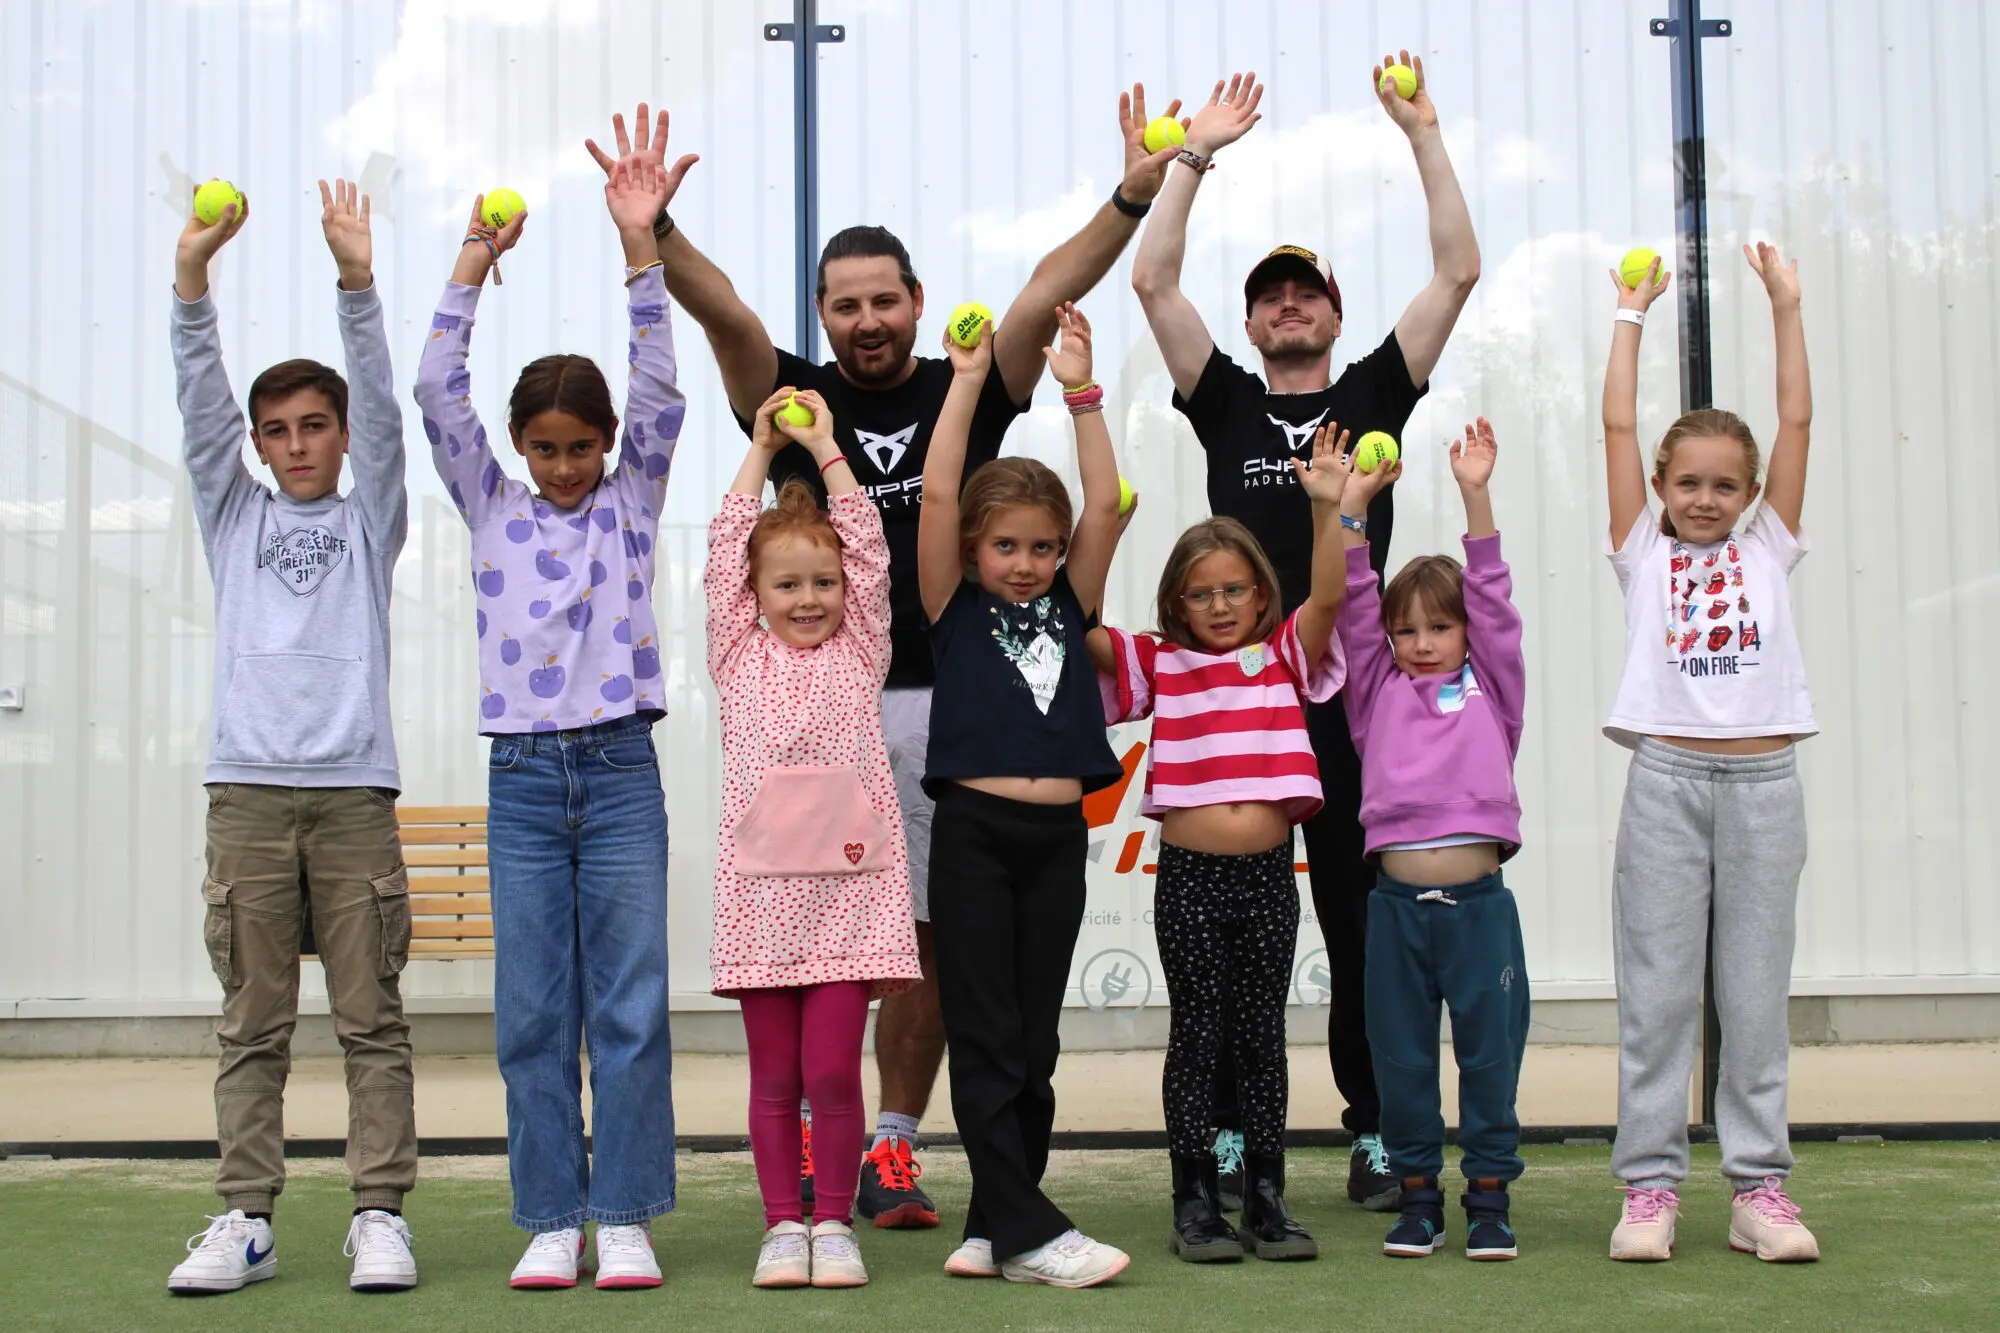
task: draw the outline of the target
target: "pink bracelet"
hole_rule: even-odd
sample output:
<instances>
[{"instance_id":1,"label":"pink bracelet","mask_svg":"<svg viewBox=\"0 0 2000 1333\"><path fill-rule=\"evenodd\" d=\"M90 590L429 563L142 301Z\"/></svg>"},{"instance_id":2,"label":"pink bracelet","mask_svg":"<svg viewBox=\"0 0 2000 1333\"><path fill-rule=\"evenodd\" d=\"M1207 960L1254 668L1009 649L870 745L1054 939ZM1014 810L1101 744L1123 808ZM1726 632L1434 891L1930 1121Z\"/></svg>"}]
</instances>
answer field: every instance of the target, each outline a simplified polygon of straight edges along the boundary
<instances>
[{"instance_id":1,"label":"pink bracelet","mask_svg":"<svg viewBox=\"0 0 2000 1333\"><path fill-rule=\"evenodd\" d=\"M1065 392L1064 397L1065 404L1073 415L1102 410L1104 394L1102 386L1093 383L1089 388L1074 392Z\"/></svg>"}]
</instances>

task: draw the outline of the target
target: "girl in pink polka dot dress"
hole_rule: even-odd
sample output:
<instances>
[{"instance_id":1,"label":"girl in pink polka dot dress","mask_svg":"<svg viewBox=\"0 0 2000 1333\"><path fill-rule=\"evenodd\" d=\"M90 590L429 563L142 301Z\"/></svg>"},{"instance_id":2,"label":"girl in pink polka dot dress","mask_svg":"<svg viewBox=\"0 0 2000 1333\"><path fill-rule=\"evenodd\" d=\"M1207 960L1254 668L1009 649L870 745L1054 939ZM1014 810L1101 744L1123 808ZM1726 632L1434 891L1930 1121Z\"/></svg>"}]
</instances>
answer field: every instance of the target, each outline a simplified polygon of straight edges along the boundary
<instances>
[{"instance_id":1,"label":"girl in pink polka dot dress","mask_svg":"<svg viewBox=\"0 0 2000 1333\"><path fill-rule=\"evenodd\" d=\"M833 441L831 414L818 394L781 388L757 412L751 447L711 527L707 570L708 664L721 696L724 786L719 824L711 962L715 992L741 1001L751 1066L749 1130L767 1227L753 1282L758 1286L858 1286L868 1281L850 1224L866 1126L861 1087L861 1043L870 999L904 989L921 976L899 808L881 727L880 695L890 662L889 551L880 518ZM803 483L790 482L767 511L761 497L774 453L794 442L808 448L827 482L829 511L822 512ZM819 1177L810 1232L805 1225L800 1189L801 1095L813 1106ZM812 416L803 427L777 418L794 400Z\"/></svg>"}]
</instances>

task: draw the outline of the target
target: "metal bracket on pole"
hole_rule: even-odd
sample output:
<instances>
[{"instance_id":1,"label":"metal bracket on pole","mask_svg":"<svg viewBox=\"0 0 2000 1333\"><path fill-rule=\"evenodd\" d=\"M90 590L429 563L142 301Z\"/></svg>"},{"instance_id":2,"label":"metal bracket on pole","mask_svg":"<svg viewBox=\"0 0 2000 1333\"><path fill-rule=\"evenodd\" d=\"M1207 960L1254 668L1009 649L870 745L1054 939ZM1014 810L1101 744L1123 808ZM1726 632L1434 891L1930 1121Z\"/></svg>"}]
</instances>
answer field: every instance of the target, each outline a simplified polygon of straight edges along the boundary
<instances>
[{"instance_id":1,"label":"metal bracket on pole","mask_svg":"<svg viewBox=\"0 0 2000 1333\"><path fill-rule=\"evenodd\" d=\"M1684 413L1714 406L1708 273L1705 147L1701 38L1732 36L1734 26L1729 19L1704 20L1700 15L1700 0L1672 0L1670 17L1650 20L1649 33L1672 40L1671 62L1676 178L1677 229L1680 254L1681 407ZM1713 918L1711 914L1704 978L1700 1122L1713 1125L1723 1038L1715 999Z\"/></svg>"},{"instance_id":2,"label":"metal bracket on pole","mask_svg":"<svg viewBox=\"0 0 2000 1333\"><path fill-rule=\"evenodd\" d=\"M821 44L845 42L846 25L815 23L816 0L794 0L794 22L770 22L763 25L764 40L794 44L795 232L796 354L816 363L818 329L814 308L816 253L818 242L817 175L817 66L814 48ZM799 41L801 33L810 34L810 40Z\"/></svg>"}]
</instances>

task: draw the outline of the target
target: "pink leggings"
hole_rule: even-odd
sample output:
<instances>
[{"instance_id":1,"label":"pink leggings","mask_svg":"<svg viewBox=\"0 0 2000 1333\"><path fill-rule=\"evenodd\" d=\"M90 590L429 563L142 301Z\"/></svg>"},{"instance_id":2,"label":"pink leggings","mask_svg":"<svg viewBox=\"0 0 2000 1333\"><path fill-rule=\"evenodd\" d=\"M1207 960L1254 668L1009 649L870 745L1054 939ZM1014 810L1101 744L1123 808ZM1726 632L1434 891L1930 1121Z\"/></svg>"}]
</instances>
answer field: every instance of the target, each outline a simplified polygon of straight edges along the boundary
<instances>
[{"instance_id":1,"label":"pink leggings","mask_svg":"<svg viewBox=\"0 0 2000 1333\"><path fill-rule=\"evenodd\" d=\"M749 1135L768 1228L781 1221L804 1221L800 1185L801 1140L800 1105L802 1095L812 1106L815 1172L814 1220L850 1223L866 1130L861 1079L861 1050L872 986L867 982L838 982L800 988L748 990L739 993L750 1061Z\"/></svg>"}]
</instances>

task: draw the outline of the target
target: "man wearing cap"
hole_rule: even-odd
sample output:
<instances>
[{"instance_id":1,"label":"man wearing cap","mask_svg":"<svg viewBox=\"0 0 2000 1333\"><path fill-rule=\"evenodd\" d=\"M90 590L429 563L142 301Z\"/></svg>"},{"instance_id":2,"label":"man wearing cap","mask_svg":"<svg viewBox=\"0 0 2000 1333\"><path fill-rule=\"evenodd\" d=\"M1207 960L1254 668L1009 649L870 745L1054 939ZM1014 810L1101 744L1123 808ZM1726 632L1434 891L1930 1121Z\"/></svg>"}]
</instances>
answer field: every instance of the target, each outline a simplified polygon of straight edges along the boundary
<instances>
[{"instance_id":1,"label":"man wearing cap","mask_svg":"<svg viewBox=\"0 0 2000 1333\"><path fill-rule=\"evenodd\" d=\"M1332 345L1342 331L1341 297L1328 260L1304 246L1280 245L1254 267L1245 282L1246 334L1263 361L1261 378L1222 352L1180 286L1187 222L1195 194L1216 153L1252 128L1263 89L1252 73L1222 84L1189 125L1186 147L1159 196L1135 258L1133 284L1175 385L1174 406L1188 418L1206 454L1211 511L1241 520L1262 542L1278 575L1287 614L1308 592L1312 531L1310 504L1290 468L1291 459L1308 456L1315 428L1336 423L1355 438L1372 429L1400 436L1479 273L1479 253L1469 213L1445 149L1420 62L1401 56L1418 74L1412 98L1379 91L1383 67L1374 70L1378 101L1410 140L1428 206L1434 274L1381 343L1332 378ZM1349 1175L1349 1197L1376 1211L1395 1208L1399 1193L1379 1141L1380 1106L1365 1028L1363 978L1366 902L1375 876L1362 855L1360 768L1340 701L1309 708L1308 722L1327 804L1303 828L1314 906L1326 945L1331 984L1329 1046L1335 1081L1347 1105L1342 1122L1356 1136ZM1386 562L1393 517L1393 487L1371 505L1367 529L1378 578ZM1218 1092L1225 1123L1234 1086Z\"/></svg>"}]
</instances>

